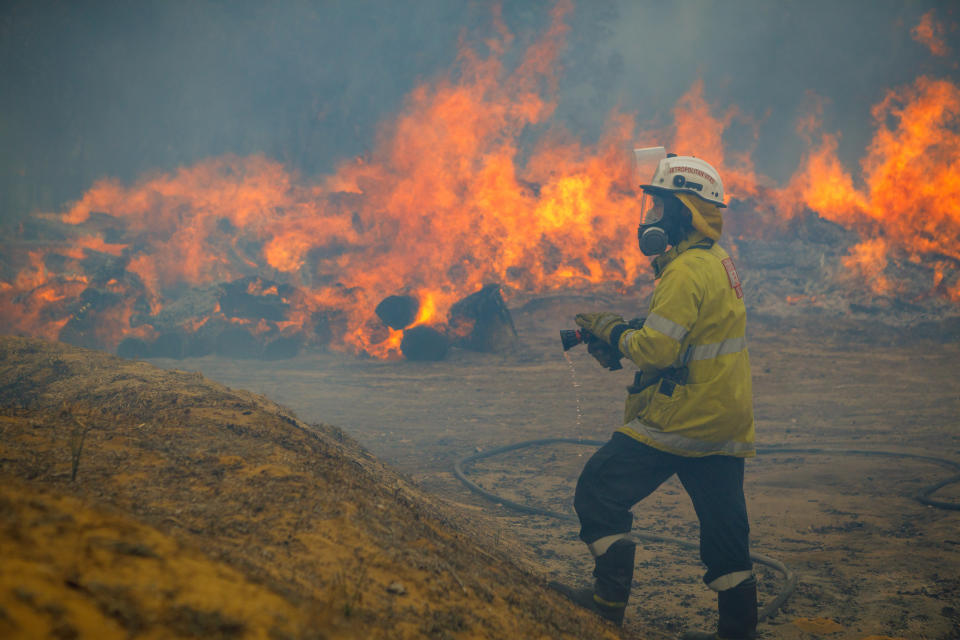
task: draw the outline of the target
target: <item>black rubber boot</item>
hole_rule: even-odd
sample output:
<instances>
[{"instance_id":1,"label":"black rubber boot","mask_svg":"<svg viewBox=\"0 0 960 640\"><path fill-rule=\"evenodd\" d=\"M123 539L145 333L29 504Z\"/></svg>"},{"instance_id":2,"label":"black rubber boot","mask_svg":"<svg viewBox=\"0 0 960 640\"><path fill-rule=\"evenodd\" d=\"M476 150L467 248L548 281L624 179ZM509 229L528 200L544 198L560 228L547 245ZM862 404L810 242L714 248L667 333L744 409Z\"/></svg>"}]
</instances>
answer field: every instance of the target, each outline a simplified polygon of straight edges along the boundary
<instances>
[{"instance_id":1,"label":"black rubber boot","mask_svg":"<svg viewBox=\"0 0 960 640\"><path fill-rule=\"evenodd\" d=\"M592 611L616 625L621 627L629 595L634 567L636 545L632 540L620 539L612 544L606 552L595 560L595 569L593 574L596 579L594 589L587 588L573 589L557 583L549 583L550 587L560 592L576 604Z\"/></svg>"},{"instance_id":2,"label":"black rubber boot","mask_svg":"<svg viewBox=\"0 0 960 640\"><path fill-rule=\"evenodd\" d=\"M722 638L753 640L757 637L758 611L757 606L757 583L755 577L745 580L735 587L718 593L718 606L719 614L718 635Z\"/></svg>"},{"instance_id":3,"label":"black rubber boot","mask_svg":"<svg viewBox=\"0 0 960 640\"><path fill-rule=\"evenodd\" d=\"M575 604L596 614L618 626L622 625L624 615L625 607L608 607L596 601L594 597L595 589L591 587L572 588L557 582L550 582L548 586L566 597Z\"/></svg>"},{"instance_id":4,"label":"black rubber boot","mask_svg":"<svg viewBox=\"0 0 960 640\"><path fill-rule=\"evenodd\" d=\"M682 640L755 640L757 636L757 629L758 619L756 581L752 576L735 587L718 593L718 604L719 618L718 629L716 633L695 632L687 632L682 635Z\"/></svg>"},{"instance_id":5,"label":"black rubber boot","mask_svg":"<svg viewBox=\"0 0 960 640\"><path fill-rule=\"evenodd\" d=\"M596 558L594 574L596 580L593 598L597 606L608 611L609 615L604 616L618 625L622 624L624 613L630 592L635 560L636 543L626 538L618 540L611 545L604 554Z\"/></svg>"}]
</instances>

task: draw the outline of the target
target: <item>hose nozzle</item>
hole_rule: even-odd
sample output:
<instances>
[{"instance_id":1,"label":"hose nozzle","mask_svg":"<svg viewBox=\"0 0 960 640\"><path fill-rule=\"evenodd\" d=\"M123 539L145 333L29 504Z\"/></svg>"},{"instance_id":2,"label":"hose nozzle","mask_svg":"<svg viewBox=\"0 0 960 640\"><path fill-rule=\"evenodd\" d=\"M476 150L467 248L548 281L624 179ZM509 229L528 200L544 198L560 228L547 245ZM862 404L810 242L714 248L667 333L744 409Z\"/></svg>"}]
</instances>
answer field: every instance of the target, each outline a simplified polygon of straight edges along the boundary
<instances>
[{"instance_id":1,"label":"hose nozzle","mask_svg":"<svg viewBox=\"0 0 960 640\"><path fill-rule=\"evenodd\" d=\"M564 351L567 351L573 347L586 341L583 333L579 330L561 330L560 335L562 346Z\"/></svg>"}]
</instances>

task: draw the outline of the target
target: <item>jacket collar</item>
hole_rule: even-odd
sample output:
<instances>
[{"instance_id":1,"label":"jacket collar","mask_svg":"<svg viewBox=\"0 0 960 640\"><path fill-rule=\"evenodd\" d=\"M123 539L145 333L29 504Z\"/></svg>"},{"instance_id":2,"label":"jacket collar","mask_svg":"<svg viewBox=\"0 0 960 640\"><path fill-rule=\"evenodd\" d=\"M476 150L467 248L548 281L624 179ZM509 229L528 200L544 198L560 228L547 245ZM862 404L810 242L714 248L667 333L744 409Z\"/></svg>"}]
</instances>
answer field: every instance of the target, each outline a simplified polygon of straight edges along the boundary
<instances>
[{"instance_id":1,"label":"jacket collar","mask_svg":"<svg viewBox=\"0 0 960 640\"><path fill-rule=\"evenodd\" d=\"M713 240L698 230L693 230L677 245L672 247L665 253L653 259L652 264L654 271L654 278L659 279L666 267L682 253L688 249L693 248L710 248L713 244Z\"/></svg>"}]
</instances>

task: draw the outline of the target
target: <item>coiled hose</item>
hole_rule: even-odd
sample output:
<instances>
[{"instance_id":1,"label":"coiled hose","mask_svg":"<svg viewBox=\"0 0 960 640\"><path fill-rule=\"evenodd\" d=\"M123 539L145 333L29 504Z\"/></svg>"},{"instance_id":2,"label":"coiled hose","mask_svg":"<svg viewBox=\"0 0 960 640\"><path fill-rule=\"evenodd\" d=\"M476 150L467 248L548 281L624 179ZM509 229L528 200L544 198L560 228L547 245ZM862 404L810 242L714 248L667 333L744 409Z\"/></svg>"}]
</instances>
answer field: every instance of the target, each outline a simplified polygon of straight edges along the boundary
<instances>
[{"instance_id":1,"label":"coiled hose","mask_svg":"<svg viewBox=\"0 0 960 640\"><path fill-rule=\"evenodd\" d=\"M468 489L489 500L519 512L547 517L570 522L577 522L577 518L571 514L557 512L528 505L506 499L484 489L466 477L464 467L482 459L493 457L512 451L525 448L563 443L592 446L603 446L604 441L569 438L547 438L524 441L472 454L457 460L454 464L454 474ZM905 453L883 451L796 447L770 447L757 450L759 454L783 454L788 453L811 454L857 455L894 458L912 458L941 465L959 472L960 463L938 457ZM771 618L787 600L797 587L798 578L785 564L773 558L751 551L751 560L772 568L783 576L783 584L778 594L757 613L760 621ZM960 481L960 472L944 480L924 487L913 497L920 503L941 509L960 510L960 505L932 499L931 495L946 486ZM639 531L633 531L630 536L636 541L665 542L692 549L698 549L698 544L688 540Z\"/></svg>"}]
</instances>

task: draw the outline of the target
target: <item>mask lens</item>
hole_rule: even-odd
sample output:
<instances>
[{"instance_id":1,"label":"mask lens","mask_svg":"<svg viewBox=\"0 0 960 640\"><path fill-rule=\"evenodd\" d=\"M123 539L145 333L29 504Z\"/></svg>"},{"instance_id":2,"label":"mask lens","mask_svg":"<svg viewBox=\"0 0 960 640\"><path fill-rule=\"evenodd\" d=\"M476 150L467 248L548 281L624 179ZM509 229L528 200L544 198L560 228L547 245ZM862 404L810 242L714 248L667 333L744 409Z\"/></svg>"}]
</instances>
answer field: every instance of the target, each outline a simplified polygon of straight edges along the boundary
<instances>
[{"instance_id":1,"label":"mask lens","mask_svg":"<svg viewBox=\"0 0 960 640\"><path fill-rule=\"evenodd\" d=\"M655 224L663 218L664 208L664 203L662 198L648 193L644 193L641 203L641 225L648 225Z\"/></svg>"}]
</instances>

